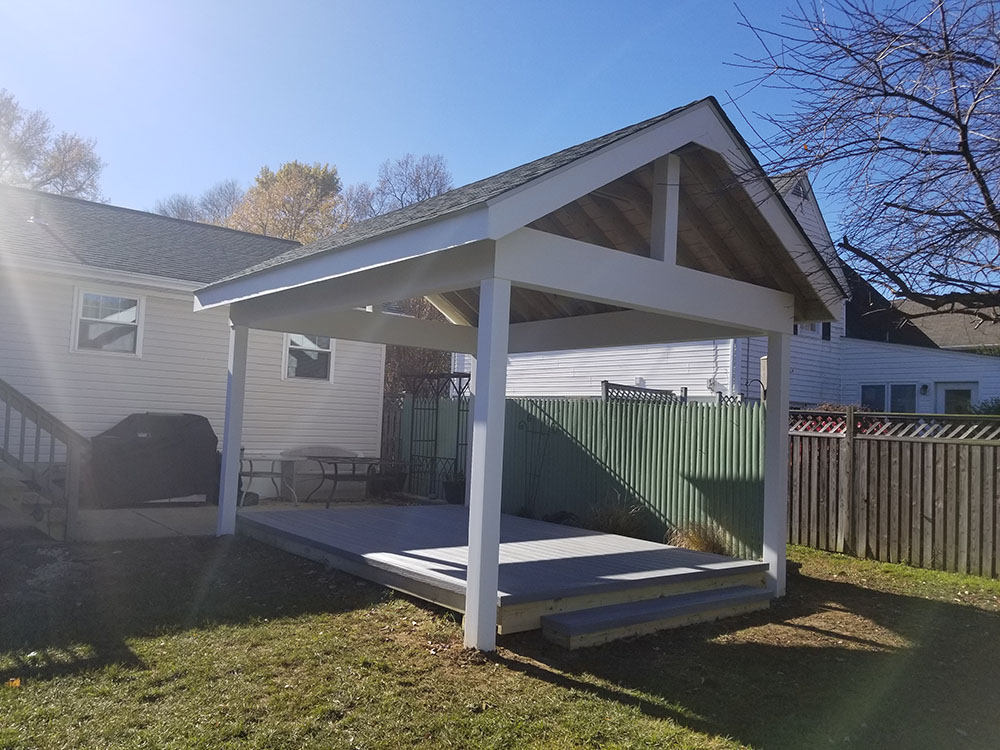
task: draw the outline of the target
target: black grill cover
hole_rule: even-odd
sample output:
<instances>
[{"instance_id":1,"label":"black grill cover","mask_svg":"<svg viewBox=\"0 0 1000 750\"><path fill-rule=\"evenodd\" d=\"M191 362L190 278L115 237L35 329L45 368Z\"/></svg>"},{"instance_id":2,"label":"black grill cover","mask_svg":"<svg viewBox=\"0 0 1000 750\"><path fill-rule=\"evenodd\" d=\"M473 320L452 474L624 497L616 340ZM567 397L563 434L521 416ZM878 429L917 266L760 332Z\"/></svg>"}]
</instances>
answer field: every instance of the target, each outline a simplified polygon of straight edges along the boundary
<instances>
[{"instance_id":1,"label":"black grill cover","mask_svg":"<svg viewBox=\"0 0 1000 750\"><path fill-rule=\"evenodd\" d=\"M217 501L219 475L218 440L208 420L204 416L189 414L144 413L130 415L110 429L92 439L90 470L92 486L87 503L90 507L111 508L135 506L149 501L203 494L212 502Z\"/></svg>"}]
</instances>

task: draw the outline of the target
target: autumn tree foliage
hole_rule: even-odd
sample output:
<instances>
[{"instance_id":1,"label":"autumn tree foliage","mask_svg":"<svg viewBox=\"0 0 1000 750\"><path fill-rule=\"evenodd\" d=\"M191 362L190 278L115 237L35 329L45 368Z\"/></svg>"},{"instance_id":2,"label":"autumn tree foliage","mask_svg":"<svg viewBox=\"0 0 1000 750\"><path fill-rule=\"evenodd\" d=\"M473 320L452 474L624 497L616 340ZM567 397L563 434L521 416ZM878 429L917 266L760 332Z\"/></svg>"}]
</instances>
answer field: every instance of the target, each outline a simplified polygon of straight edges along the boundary
<instances>
[{"instance_id":1,"label":"autumn tree foliage","mask_svg":"<svg viewBox=\"0 0 1000 750\"><path fill-rule=\"evenodd\" d=\"M826 0L799 3L786 15L782 28L766 29L745 22L761 42L762 54L741 62L756 75L751 83L786 90L795 106L786 115L763 115L769 133L757 150L772 157L764 168L772 173L810 171L843 201L841 248L854 256L858 271L900 296L923 304L929 313L954 311L997 322L1000 302L1000 0L924 0L876 2L869 0Z\"/></svg>"},{"instance_id":2,"label":"autumn tree foliage","mask_svg":"<svg viewBox=\"0 0 1000 750\"><path fill-rule=\"evenodd\" d=\"M69 132L56 133L48 116L43 111L25 109L9 91L0 88L0 183L44 191L61 195L96 200L101 200L99 179L105 165L97 155L95 141Z\"/></svg>"},{"instance_id":3,"label":"autumn tree foliage","mask_svg":"<svg viewBox=\"0 0 1000 750\"><path fill-rule=\"evenodd\" d=\"M298 241L307 244L357 222L364 221L437 195L452 188L452 179L443 155L407 155L383 162L374 183L358 183L342 191L337 169L329 164L288 162L275 171L266 166L261 169L252 186L243 193L235 180L224 181L198 197L185 194L175 194L158 202L154 209L158 213L176 218L217 224L240 230ZM385 390L389 393L405 390L405 375L447 371L450 367L449 353L411 347L387 346ZM392 313L443 321L443 316L423 297L391 303Z\"/></svg>"},{"instance_id":4,"label":"autumn tree foliage","mask_svg":"<svg viewBox=\"0 0 1000 750\"><path fill-rule=\"evenodd\" d=\"M260 170L253 185L247 190L224 224L231 228L296 241L307 244L332 233L344 225L339 208L341 182L335 166L319 163L307 164L296 161L284 163L276 172L265 166Z\"/></svg>"}]
</instances>

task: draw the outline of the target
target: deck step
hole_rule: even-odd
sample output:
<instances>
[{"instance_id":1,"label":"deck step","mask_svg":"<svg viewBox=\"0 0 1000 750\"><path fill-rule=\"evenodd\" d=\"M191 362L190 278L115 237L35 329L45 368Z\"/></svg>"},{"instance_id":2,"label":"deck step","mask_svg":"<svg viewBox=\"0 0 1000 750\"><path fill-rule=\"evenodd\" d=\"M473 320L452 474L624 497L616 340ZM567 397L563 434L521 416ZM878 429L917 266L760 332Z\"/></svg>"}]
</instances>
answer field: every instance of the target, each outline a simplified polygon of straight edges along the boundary
<instances>
[{"instance_id":1,"label":"deck step","mask_svg":"<svg viewBox=\"0 0 1000 750\"><path fill-rule=\"evenodd\" d=\"M664 597L543 616L541 620L543 635L549 640L568 649L597 645L625 637L647 634L662 630L767 608L772 597L769 590L751 586L736 586L722 589L699 591Z\"/></svg>"}]
</instances>

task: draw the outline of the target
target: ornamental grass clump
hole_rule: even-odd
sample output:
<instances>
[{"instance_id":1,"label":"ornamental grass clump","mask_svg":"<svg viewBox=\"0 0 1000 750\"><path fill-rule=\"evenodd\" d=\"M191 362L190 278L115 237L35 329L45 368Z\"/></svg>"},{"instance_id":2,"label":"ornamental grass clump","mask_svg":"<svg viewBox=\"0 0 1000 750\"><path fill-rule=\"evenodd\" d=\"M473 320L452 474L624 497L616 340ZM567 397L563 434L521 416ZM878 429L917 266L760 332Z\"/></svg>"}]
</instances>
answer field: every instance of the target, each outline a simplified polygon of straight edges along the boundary
<instances>
[{"instance_id":1,"label":"ornamental grass clump","mask_svg":"<svg viewBox=\"0 0 1000 750\"><path fill-rule=\"evenodd\" d=\"M667 533L664 541L668 544L696 551L729 556L733 556L733 543L731 537L717 524L692 522L673 528Z\"/></svg>"},{"instance_id":2,"label":"ornamental grass clump","mask_svg":"<svg viewBox=\"0 0 1000 750\"><path fill-rule=\"evenodd\" d=\"M590 506L580 525L591 530L637 538L650 538L650 515L646 508L641 504L622 497L619 493L613 491L602 501Z\"/></svg>"}]
</instances>

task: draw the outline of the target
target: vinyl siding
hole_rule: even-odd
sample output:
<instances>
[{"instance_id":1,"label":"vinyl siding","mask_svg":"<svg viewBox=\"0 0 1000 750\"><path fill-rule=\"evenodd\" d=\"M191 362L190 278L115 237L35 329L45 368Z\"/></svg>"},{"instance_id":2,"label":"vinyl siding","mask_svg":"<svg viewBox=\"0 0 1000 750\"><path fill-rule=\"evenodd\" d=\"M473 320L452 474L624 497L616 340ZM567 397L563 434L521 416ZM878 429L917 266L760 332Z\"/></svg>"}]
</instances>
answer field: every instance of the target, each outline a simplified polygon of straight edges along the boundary
<instances>
[{"instance_id":1,"label":"vinyl siding","mask_svg":"<svg viewBox=\"0 0 1000 750\"><path fill-rule=\"evenodd\" d=\"M823 340L821 324L817 323L815 333L804 326L800 328L800 333L791 337L790 358L790 402L794 405L809 405L838 402L841 394L840 351L844 341L844 324L842 319L831 324L831 337L829 341ZM736 340L734 350L735 391L753 399L760 399L759 385L750 381L760 380L760 358L767 354L767 340L764 336Z\"/></svg>"},{"instance_id":2,"label":"vinyl siding","mask_svg":"<svg viewBox=\"0 0 1000 750\"><path fill-rule=\"evenodd\" d=\"M559 396L588 397L601 396L601 380L658 389L678 391L685 386L691 398L713 398L715 393L709 386L709 380L714 379L724 393L728 393L730 379L730 342L725 340L703 342L578 350L511 355L508 360L507 377L507 395L512 396ZM468 359L458 356L455 363L457 369L469 371Z\"/></svg>"},{"instance_id":3,"label":"vinyl siding","mask_svg":"<svg viewBox=\"0 0 1000 750\"><path fill-rule=\"evenodd\" d=\"M936 384L940 382L973 382L978 384L978 401L1000 396L1000 358L961 352L853 339L844 339L841 351L842 402L859 404L861 384L917 384L917 412L937 412L935 400ZM923 384L928 385L928 393L921 396L919 387Z\"/></svg>"},{"instance_id":4,"label":"vinyl siding","mask_svg":"<svg viewBox=\"0 0 1000 750\"><path fill-rule=\"evenodd\" d=\"M124 287L7 273L0 282L0 376L85 436L97 435L131 413L148 411L187 412L207 416L220 439L223 432L229 337L226 309L193 312L191 295ZM308 444L336 445L374 455L378 450L384 346L343 341L335 343L333 383L281 379L283 334L251 330L249 342L247 386L243 442L248 450L277 450ZM141 358L100 352L72 352L75 287L144 299Z\"/></svg>"}]
</instances>

